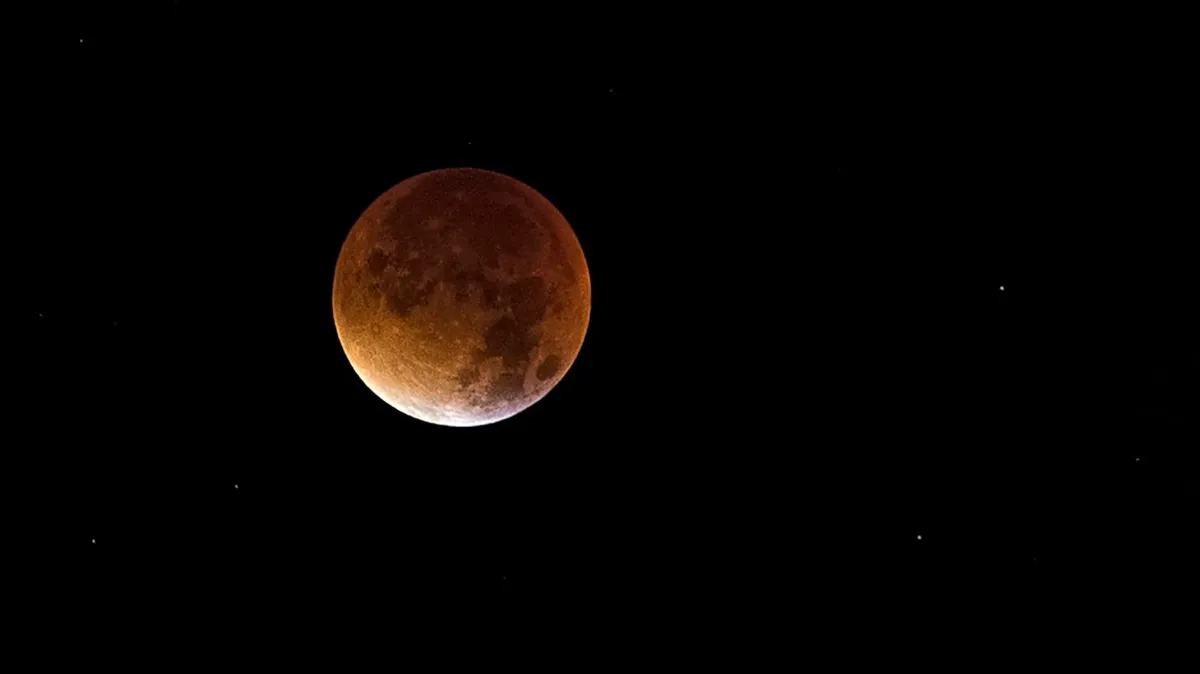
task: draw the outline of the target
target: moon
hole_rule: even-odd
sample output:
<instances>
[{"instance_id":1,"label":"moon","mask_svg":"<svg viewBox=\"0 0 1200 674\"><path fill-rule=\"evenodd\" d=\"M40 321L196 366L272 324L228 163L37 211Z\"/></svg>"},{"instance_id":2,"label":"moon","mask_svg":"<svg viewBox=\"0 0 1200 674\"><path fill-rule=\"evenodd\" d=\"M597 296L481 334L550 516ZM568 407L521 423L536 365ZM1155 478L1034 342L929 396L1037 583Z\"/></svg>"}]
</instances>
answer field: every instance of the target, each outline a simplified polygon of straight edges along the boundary
<instances>
[{"instance_id":1,"label":"moon","mask_svg":"<svg viewBox=\"0 0 1200 674\"><path fill-rule=\"evenodd\" d=\"M333 315L338 337L352 367L368 388L393 407L414 418L445 426L479 426L512 417L544 397L563 377L577 358L589 323L591 302L590 276L580 243L563 215L536 190L510 177L479 168L433 170L402 181L378 197L359 217L342 245L333 276Z\"/></svg>"}]
</instances>

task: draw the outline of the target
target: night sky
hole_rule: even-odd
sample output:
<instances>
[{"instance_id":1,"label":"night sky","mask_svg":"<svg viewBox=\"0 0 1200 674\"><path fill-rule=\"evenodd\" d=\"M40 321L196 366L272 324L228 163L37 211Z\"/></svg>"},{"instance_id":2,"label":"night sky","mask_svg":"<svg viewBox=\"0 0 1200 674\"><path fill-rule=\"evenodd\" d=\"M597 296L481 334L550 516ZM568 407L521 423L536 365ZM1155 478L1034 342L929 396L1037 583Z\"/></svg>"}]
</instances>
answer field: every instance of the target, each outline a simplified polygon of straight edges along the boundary
<instances>
[{"instance_id":1,"label":"night sky","mask_svg":"<svg viewBox=\"0 0 1200 674\"><path fill-rule=\"evenodd\" d=\"M881 657L1003 635L1019 645L1060 638L1065 627L1140 620L1149 606L1175 601L1185 570L1194 570L1198 374L1195 212L1179 198L1195 189L1194 170L1180 171L1182 99L1169 40L1130 54L1040 38L888 51L684 24L669 30L615 16L572 18L561 31L455 28L400 13L221 12L182 2L120 12L92 7L14 64L8 158L19 168L8 229L10 344L9 520L21 534L19 588L41 598L29 623L76 645L131 633L160 645L198 638L216 646L319 655L398 651L416 624L437 632L441 613L480 620L508 641L541 640L592 654L597 638L615 648L691 643L707 633L863 650L867 638ZM547 397L512 419L479 428L441 428L406 417L373 395L350 369L331 321L331 281L340 244L360 213L388 187L423 171L460 165L500 171L536 188L575 228L592 274L593 307L587 336L575 365Z\"/></svg>"}]
</instances>

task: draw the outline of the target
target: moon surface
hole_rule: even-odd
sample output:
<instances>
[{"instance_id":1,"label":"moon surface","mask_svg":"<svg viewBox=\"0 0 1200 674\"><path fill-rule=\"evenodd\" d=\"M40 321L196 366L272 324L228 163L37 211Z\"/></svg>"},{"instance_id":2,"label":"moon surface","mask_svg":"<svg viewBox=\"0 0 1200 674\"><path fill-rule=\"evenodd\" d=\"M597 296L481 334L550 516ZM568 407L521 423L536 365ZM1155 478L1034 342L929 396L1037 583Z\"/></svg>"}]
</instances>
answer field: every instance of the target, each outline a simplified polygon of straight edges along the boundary
<instances>
[{"instance_id":1,"label":"moon surface","mask_svg":"<svg viewBox=\"0 0 1200 674\"><path fill-rule=\"evenodd\" d=\"M421 174L403 181L377 198L357 220L340 250L333 281L333 315L339 339L354 370L375 394L405 414L430 423L451 426L477 426L509 418L543 398L565 375L579 352L589 323L591 299L590 278L581 246L563 215L536 190L508 176L479 169L447 169Z\"/></svg>"}]
</instances>

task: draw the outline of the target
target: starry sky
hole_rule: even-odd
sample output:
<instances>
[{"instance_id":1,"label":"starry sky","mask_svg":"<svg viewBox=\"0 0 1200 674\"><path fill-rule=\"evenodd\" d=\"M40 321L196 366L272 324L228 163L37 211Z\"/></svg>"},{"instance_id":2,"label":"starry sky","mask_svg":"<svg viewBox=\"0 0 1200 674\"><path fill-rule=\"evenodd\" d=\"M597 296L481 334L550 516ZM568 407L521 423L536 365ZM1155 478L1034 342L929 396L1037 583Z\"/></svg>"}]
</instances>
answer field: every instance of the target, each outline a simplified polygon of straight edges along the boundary
<instances>
[{"instance_id":1,"label":"starry sky","mask_svg":"<svg viewBox=\"0 0 1200 674\"><path fill-rule=\"evenodd\" d=\"M848 646L869 632L885 653L998 629L1048 639L1057 621L1169 595L1194 558L1197 375L1196 272L1178 199L1186 183L1171 162L1181 96L1159 64L1171 54L1078 60L1048 41L1022 60L999 48L954 58L915 49L903 59L747 35L731 25L718 37L689 27L632 29L620 16L574 21L555 36L529 30L422 30L424 17L212 9L180 1L137 10L83 10L14 77L19 224L10 224L13 397L14 511L42 621L66 620L89 640L135 625L167 640L184 633L254 648L319 634L332 659L348 643L382 644L429 618L429 606L570 644L604 633L627 643L695 633L735 614L787 616L769 629ZM341 352L329 310L333 268L344 234L377 195L410 175L449 166L477 166L512 175L548 197L576 229L593 277L592 323L577 362L552 394L515 418L478 429L438 428L400 415L363 387Z\"/></svg>"}]
</instances>

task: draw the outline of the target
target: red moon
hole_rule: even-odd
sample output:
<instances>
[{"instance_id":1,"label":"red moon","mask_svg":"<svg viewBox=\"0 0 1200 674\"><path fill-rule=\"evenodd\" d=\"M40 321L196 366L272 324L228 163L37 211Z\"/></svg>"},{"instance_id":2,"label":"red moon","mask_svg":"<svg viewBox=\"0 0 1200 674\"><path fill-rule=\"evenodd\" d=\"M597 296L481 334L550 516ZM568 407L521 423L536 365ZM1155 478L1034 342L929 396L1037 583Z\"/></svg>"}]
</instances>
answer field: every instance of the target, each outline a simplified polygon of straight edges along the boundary
<instances>
[{"instance_id":1,"label":"red moon","mask_svg":"<svg viewBox=\"0 0 1200 674\"><path fill-rule=\"evenodd\" d=\"M449 426L478 426L509 418L541 399L560 381L576 358L588 327L591 301L590 276L580 244L563 215L536 190L512 178L483 169L443 169L408 178L378 197L357 220L341 248L333 277L333 313L337 334L353 369L374 393L401 412L427 422Z\"/></svg>"}]
</instances>

